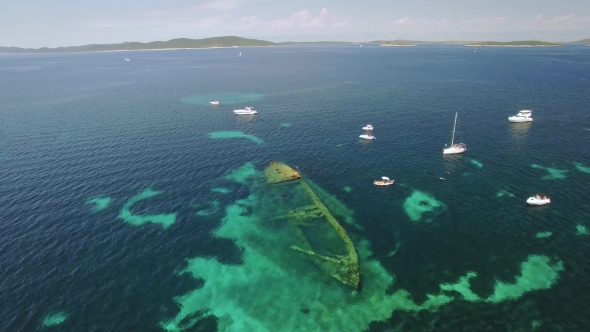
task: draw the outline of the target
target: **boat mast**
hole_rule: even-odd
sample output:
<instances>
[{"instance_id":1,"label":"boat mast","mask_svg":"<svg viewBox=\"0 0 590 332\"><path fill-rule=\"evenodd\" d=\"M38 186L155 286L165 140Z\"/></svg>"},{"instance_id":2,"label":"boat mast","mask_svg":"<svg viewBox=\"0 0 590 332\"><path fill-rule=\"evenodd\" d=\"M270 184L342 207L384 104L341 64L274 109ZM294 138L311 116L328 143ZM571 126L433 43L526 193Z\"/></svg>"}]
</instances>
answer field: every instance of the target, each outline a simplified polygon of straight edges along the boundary
<instances>
[{"instance_id":1,"label":"boat mast","mask_svg":"<svg viewBox=\"0 0 590 332\"><path fill-rule=\"evenodd\" d=\"M456 112L456 114L454 124L452 136L452 139L451 146L453 146L454 142L455 131L456 127L457 117L458 112Z\"/></svg>"}]
</instances>

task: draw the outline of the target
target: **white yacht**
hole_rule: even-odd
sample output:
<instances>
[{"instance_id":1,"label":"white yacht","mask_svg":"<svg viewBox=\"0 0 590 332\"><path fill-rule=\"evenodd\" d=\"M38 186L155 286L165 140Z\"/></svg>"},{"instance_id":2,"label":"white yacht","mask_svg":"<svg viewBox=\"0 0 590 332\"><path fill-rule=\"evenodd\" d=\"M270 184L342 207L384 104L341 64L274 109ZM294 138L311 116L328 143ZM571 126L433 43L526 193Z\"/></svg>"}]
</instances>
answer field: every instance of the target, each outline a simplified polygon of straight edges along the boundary
<instances>
[{"instance_id":1,"label":"white yacht","mask_svg":"<svg viewBox=\"0 0 590 332\"><path fill-rule=\"evenodd\" d=\"M509 122L517 123L524 122L531 122L533 121L532 116L532 110L521 110L516 115L509 117L508 118Z\"/></svg>"},{"instance_id":2,"label":"white yacht","mask_svg":"<svg viewBox=\"0 0 590 332\"><path fill-rule=\"evenodd\" d=\"M458 113L456 113L453 131L452 136L451 146L443 149L443 155L454 154L459 154L464 152L467 150L466 145L467 144L461 143L454 144L454 140L456 128L457 118Z\"/></svg>"},{"instance_id":3,"label":"white yacht","mask_svg":"<svg viewBox=\"0 0 590 332\"><path fill-rule=\"evenodd\" d=\"M363 134L358 136L361 138L367 140L374 140L375 138L376 137L371 134Z\"/></svg>"},{"instance_id":4,"label":"white yacht","mask_svg":"<svg viewBox=\"0 0 590 332\"><path fill-rule=\"evenodd\" d=\"M373 183L378 186L388 186L393 184L394 182L395 181L390 179L390 178L383 176L382 175L381 180L375 180Z\"/></svg>"},{"instance_id":5,"label":"white yacht","mask_svg":"<svg viewBox=\"0 0 590 332\"><path fill-rule=\"evenodd\" d=\"M375 128L371 125L369 124L361 128L364 130L367 131L371 131Z\"/></svg>"},{"instance_id":6,"label":"white yacht","mask_svg":"<svg viewBox=\"0 0 590 332\"><path fill-rule=\"evenodd\" d=\"M535 194L537 195L528 198L526 202L530 205L545 205L550 203L550 199L548 196L541 194Z\"/></svg>"},{"instance_id":7,"label":"white yacht","mask_svg":"<svg viewBox=\"0 0 590 332\"><path fill-rule=\"evenodd\" d=\"M213 100L215 101L210 101L210 104L213 105L219 105L219 101L217 100Z\"/></svg>"},{"instance_id":8,"label":"white yacht","mask_svg":"<svg viewBox=\"0 0 590 332\"><path fill-rule=\"evenodd\" d=\"M257 114L257 111L252 107L246 107L243 109L239 109L232 111L236 114L239 115L252 115Z\"/></svg>"}]
</instances>

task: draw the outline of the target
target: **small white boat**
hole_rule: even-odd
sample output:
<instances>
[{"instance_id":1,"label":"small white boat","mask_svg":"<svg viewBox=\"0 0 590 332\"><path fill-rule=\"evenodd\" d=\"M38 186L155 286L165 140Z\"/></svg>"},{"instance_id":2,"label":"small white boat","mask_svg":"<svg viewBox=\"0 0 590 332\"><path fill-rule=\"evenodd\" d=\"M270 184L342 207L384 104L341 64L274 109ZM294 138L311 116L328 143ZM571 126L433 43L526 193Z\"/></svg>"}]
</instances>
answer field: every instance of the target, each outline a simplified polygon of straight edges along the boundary
<instances>
[{"instance_id":1,"label":"small white boat","mask_svg":"<svg viewBox=\"0 0 590 332\"><path fill-rule=\"evenodd\" d=\"M457 143L459 144L454 144L447 148L443 149L443 155L452 154L458 154L462 153L466 151L466 145L462 143Z\"/></svg>"},{"instance_id":2,"label":"small white boat","mask_svg":"<svg viewBox=\"0 0 590 332\"><path fill-rule=\"evenodd\" d=\"M243 109L239 109L232 111L236 114L239 115L252 115L257 114L257 111L252 107L246 107Z\"/></svg>"},{"instance_id":3,"label":"small white boat","mask_svg":"<svg viewBox=\"0 0 590 332\"><path fill-rule=\"evenodd\" d=\"M530 205L545 205L550 203L550 199L548 196L540 194L535 194L537 195L528 198L526 202Z\"/></svg>"},{"instance_id":4,"label":"small white boat","mask_svg":"<svg viewBox=\"0 0 590 332\"><path fill-rule=\"evenodd\" d=\"M395 182L387 177L383 176L382 175L381 180L376 180L374 181L374 185L383 186L388 186L393 184Z\"/></svg>"},{"instance_id":5,"label":"small white boat","mask_svg":"<svg viewBox=\"0 0 590 332\"><path fill-rule=\"evenodd\" d=\"M533 121L532 116L532 110L521 110L516 115L509 117L508 118L509 122L517 123L526 122L531 122Z\"/></svg>"},{"instance_id":6,"label":"small white boat","mask_svg":"<svg viewBox=\"0 0 590 332\"><path fill-rule=\"evenodd\" d=\"M219 105L219 101L217 100L213 100L215 101L210 101L210 104L213 105Z\"/></svg>"},{"instance_id":7,"label":"small white boat","mask_svg":"<svg viewBox=\"0 0 590 332\"><path fill-rule=\"evenodd\" d=\"M453 131L452 137L451 146L443 149L443 155L454 154L459 154L464 152L467 150L466 145L466 144L462 143L454 144L455 130L456 132L457 114L459 113L456 113Z\"/></svg>"},{"instance_id":8,"label":"small white boat","mask_svg":"<svg viewBox=\"0 0 590 332\"><path fill-rule=\"evenodd\" d=\"M363 134L358 136L361 138L367 140L374 140L375 138L376 137L371 134Z\"/></svg>"},{"instance_id":9,"label":"small white boat","mask_svg":"<svg viewBox=\"0 0 590 332\"><path fill-rule=\"evenodd\" d=\"M124 60L126 61L130 61L130 59L126 57L125 58Z\"/></svg>"},{"instance_id":10,"label":"small white boat","mask_svg":"<svg viewBox=\"0 0 590 332\"><path fill-rule=\"evenodd\" d=\"M364 130L369 131L370 131L374 129L375 128L371 125L369 124L361 128Z\"/></svg>"}]
</instances>

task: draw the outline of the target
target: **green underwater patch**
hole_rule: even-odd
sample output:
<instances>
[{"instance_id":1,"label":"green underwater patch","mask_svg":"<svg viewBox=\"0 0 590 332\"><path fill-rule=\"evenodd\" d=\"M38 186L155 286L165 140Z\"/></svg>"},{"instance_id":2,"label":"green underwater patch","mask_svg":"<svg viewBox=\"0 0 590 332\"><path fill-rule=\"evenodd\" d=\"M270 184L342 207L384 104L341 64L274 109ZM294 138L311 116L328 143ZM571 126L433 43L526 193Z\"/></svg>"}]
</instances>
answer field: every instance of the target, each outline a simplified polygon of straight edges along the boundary
<instances>
[{"instance_id":1,"label":"green underwater patch","mask_svg":"<svg viewBox=\"0 0 590 332\"><path fill-rule=\"evenodd\" d=\"M65 312L56 312L58 313L51 314L46 316L43 320L42 325L45 327L53 326L58 325L62 323L67 319L69 315Z\"/></svg>"},{"instance_id":2,"label":"green underwater patch","mask_svg":"<svg viewBox=\"0 0 590 332\"><path fill-rule=\"evenodd\" d=\"M574 165L578 171L586 173L590 173L590 167L584 165L580 163L574 162Z\"/></svg>"},{"instance_id":3,"label":"green underwater patch","mask_svg":"<svg viewBox=\"0 0 590 332\"><path fill-rule=\"evenodd\" d=\"M240 184L245 185L254 177L261 177L261 174L256 169L254 165L250 162L249 162L239 168L229 172L224 178L228 180L236 182Z\"/></svg>"},{"instance_id":4,"label":"green underwater patch","mask_svg":"<svg viewBox=\"0 0 590 332\"><path fill-rule=\"evenodd\" d=\"M532 164L531 167L537 169L541 169L547 171L549 174L543 177L542 179L547 180L561 179L565 179L566 178L565 173L569 172L567 171L569 170L562 170L554 168L546 167L540 165L534 164Z\"/></svg>"},{"instance_id":5,"label":"green underwater patch","mask_svg":"<svg viewBox=\"0 0 590 332\"><path fill-rule=\"evenodd\" d=\"M230 193L231 191L230 189L223 187L219 187L211 189L212 192L224 194Z\"/></svg>"},{"instance_id":6,"label":"green underwater patch","mask_svg":"<svg viewBox=\"0 0 590 332\"><path fill-rule=\"evenodd\" d=\"M210 139L228 139L243 138L248 139L258 144L262 144L265 142L264 141L255 136L242 133L243 132L235 131L216 131L218 132L213 132L208 134Z\"/></svg>"},{"instance_id":7,"label":"green underwater patch","mask_svg":"<svg viewBox=\"0 0 590 332\"><path fill-rule=\"evenodd\" d=\"M403 207L407 216L414 222L420 221L431 222L432 218L423 218L423 214L428 213L433 213L437 214L445 210L446 210L446 206L441 202L437 200L433 196L429 194L418 190L414 190L411 195L404 202Z\"/></svg>"},{"instance_id":8,"label":"green underwater patch","mask_svg":"<svg viewBox=\"0 0 590 332\"><path fill-rule=\"evenodd\" d=\"M144 225L142 224L147 223L151 223L160 224L163 228L167 228L173 224L176 220L177 213L165 214L143 215L136 215L131 213L130 210L134 204L142 200L148 199L163 193L162 191L155 191L150 188L148 188L143 191L130 199L123 207L118 217L126 222L136 226Z\"/></svg>"},{"instance_id":9,"label":"green underwater patch","mask_svg":"<svg viewBox=\"0 0 590 332\"><path fill-rule=\"evenodd\" d=\"M515 195L505 190L501 190L495 195L498 197L508 196L509 197L515 197Z\"/></svg>"},{"instance_id":10,"label":"green underwater patch","mask_svg":"<svg viewBox=\"0 0 590 332\"><path fill-rule=\"evenodd\" d=\"M544 231L546 232L539 232L534 236L537 238L547 238L551 236L552 236L553 233L549 231Z\"/></svg>"},{"instance_id":11,"label":"green underwater patch","mask_svg":"<svg viewBox=\"0 0 590 332\"><path fill-rule=\"evenodd\" d=\"M483 167L483 164L480 162L474 159L470 159L471 164L475 165L476 167L481 168Z\"/></svg>"},{"instance_id":12,"label":"green underwater patch","mask_svg":"<svg viewBox=\"0 0 590 332\"><path fill-rule=\"evenodd\" d=\"M206 204L209 208L199 210L196 214L196 215L201 216L209 216L218 213L220 210L220 202L216 200L209 202ZM199 208L203 205L200 204L196 204L198 205L194 205L194 207Z\"/></svg>"},{"instance_id":13,"label":"green underwater patch","mask_svg":"<svg viewBox=\"0 0 590 332\"><path fill-rule=\"evenodd\" d=\"M92 208L91 212L94 213L100 212L107 209L111 201L111 197L99 196L87 200L87 201L84 203L89 205L91 204L95 205Z\"/></svg>"},{"instance_id":14,"label":"green underwater patch","mask_svg":"<svg viewBox=\"0 0 590 332\"><path fill-rule=\"evenodd\" d=\"M564 266L561 260L552 265L548 257L541 255L529 255L528 259L521 264L521 273L513 284L507 283L497 279L494 289L494 293L485 302L498 303L505 300L515 300L519 298L527 292L543 289L549 289L557 280L560 272L564 270Z\"/></svg>"},{"instance_id":15,"label":"green underwater patch","mask_svg":"<svg viewBox=\"0 0 590 332\"><path fill-rule=\"evenodd\" d=\"M586 227L582 225L576 225L577 235L583 235L585 236L590 235L590 233Z\"/></svg>"}]
</instances>

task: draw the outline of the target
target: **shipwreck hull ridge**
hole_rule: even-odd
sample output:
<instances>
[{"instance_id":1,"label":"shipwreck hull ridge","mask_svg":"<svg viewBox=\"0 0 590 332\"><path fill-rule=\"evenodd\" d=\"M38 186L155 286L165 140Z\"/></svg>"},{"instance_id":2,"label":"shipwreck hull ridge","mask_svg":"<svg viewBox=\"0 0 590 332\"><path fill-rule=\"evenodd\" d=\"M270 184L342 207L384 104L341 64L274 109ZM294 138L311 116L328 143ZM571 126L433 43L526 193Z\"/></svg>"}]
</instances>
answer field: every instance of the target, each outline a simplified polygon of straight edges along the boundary
<instances>
[{"instance_id":1,"label":"shipwreck hull ridge","mask_svg":"<svg viewBox=\"0 0 590 332\"><path fill-rule=\"evenodd\" d=\"M292 245L291 248L307 255L322 271L346 285L356 289L360 286L360 273L358 255L355 246L347 233L312 189L305 181L298 170L272 160L270 165L265 168L264 175L269 184L275 184L289 181L301 186L311 203L304 206L292 208L286 208L287 213L275 218L279 220L286 220L290 226L297 241L298 245ZM279 196L280 205L286 206L285 201Z\"/></svg>"}]
</instances>

